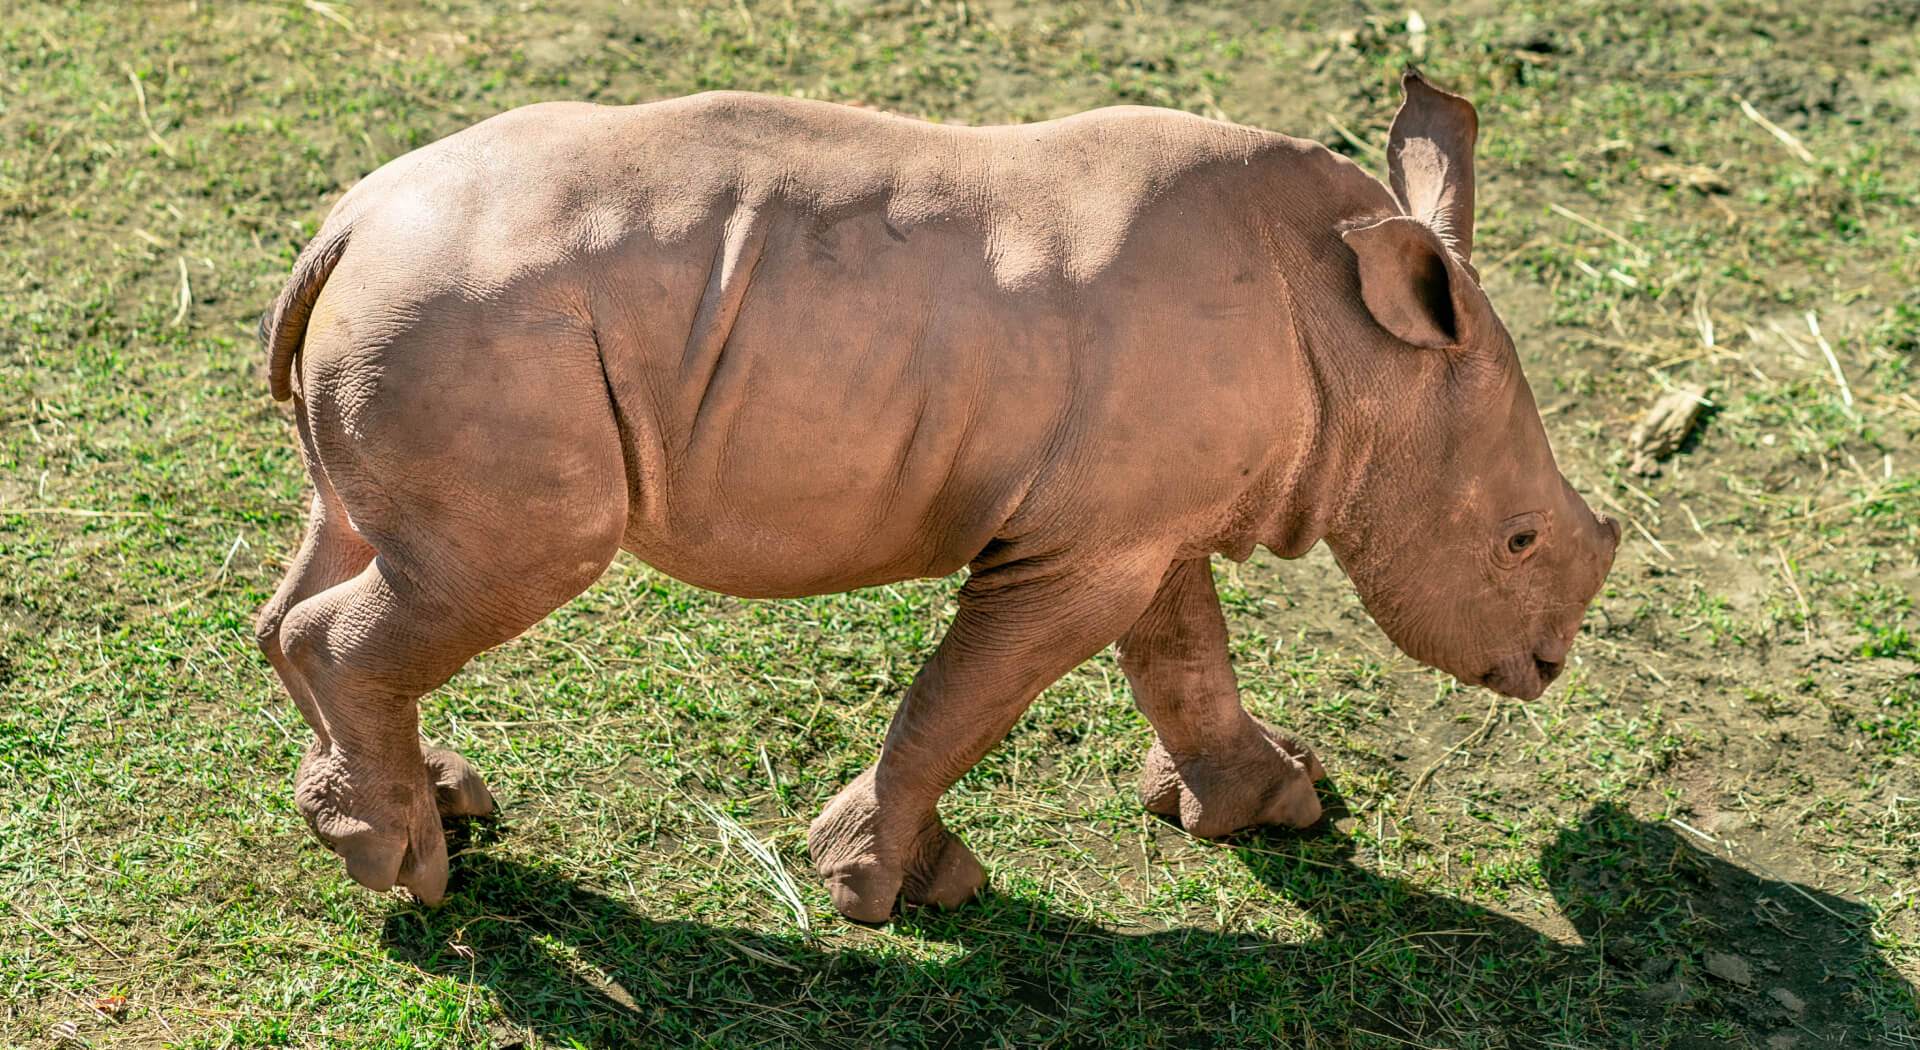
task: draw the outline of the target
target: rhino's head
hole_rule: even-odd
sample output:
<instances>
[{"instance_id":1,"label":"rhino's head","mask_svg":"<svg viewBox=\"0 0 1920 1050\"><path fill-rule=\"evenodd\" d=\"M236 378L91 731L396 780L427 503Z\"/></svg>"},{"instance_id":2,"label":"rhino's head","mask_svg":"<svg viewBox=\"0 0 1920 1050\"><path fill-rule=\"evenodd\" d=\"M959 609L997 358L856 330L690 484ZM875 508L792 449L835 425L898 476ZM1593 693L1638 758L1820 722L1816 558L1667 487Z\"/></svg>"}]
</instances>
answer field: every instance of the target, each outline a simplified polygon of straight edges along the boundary
<instances>
[{"instance_id":1,"label":"rhino's head","mask_svg":"<svg viewBox=\"0 0 1920 1050\"><path fill-rule=\"evenodd\" d=\"M1360 341L1386 344L1359 348L1374 371L1351 382L1371 430L1340 521L1326 539L1378 624L1407 654L1474 684L1528 700L1540 694L1559 672L1589 603L1613 562L1620 526L1592 511L1560 474L1512 341L1487 299L1469 261L1473 215L1472 156L1478 121L1470 102L1436 89L1411 70L1402 82L1407 95L1389 133L1390 184L1402 214L1355 219L1340 231L1357 265L1364 315L1355 318Z\"/></svg>"}]
</instances>

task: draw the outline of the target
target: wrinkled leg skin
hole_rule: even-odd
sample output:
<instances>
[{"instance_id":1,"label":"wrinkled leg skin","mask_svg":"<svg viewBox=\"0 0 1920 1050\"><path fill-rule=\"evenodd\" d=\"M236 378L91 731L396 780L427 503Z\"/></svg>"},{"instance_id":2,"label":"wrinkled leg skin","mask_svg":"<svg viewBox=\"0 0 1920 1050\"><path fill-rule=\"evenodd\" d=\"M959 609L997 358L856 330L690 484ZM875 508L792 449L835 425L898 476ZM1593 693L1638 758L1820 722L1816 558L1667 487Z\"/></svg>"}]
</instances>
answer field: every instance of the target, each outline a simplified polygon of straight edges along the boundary
<instances>
[{"instance_id":1,"label":"wrinkled leg skin","mask_svg":"<svg viewBox=\"0 0 1920 1050\"><path fill-rule=\"evenodd\" d=\"M316 737L295 772L295 804L320 841L342 858L351 877L372 890L404 886L429 905L440 902L446 891L449 865L441 818L493 814L495 801L479 774L458 754L421 743L417 700L449 679L472 657L519 634L595 581L617 550L627 508L624 470L610 408L569 403L564 386L599 389L596 358L590 386L547 359L486 361L506 384L520 383L541 418L516 420L515 439L474 450L460 447L474 420L500 414L482 392L467 400L443 387L432 413L413 412L403 399L384 413L369 403L371 384L330 380L325 335L309 341L309 356L322 363L295 411L303 450L316 493L305 539L278 591L256 618L256 639ZM389 481L392 463L433 463L435 468ZM389 396L409 379L403 362L386 372ZM354 418L358 432L343 433L341 418Z\"/></svg>"},{"instance_id":2,"label":"wrinkled leg skin","mask_svg":"<svg viewBox=\"0 0 1920 1050\"><path fill-rule=\"evenodd\" d=\"M887 921L898 902L953 908L969 900L985 884L985 872L971 851L941 823L935 807L940 796L1002 738L1041 690L1106 646L1137 617L1152 595L1159 571L1151 566L1130 570L1118 559L1098 568L1034 561L977 567L960 593L956 617L937 650L916 676L890 726L878 762L832 799L809 829L809 850L840 914L870 924Z\"/></svg>"},{"instance_id":3,"label":"wrinkled leg skin","mask_svg":"<svg viewBox=\"0 0 1920 1050\"><path fill-rule=\"evenodd\" d=\"M1167 574L1146 613L1119 639L1119 660L1138 705L1154 727L1158 738L1145 759L1140 798L1149 811L1178 819L1185 830L1198 837L1213 838L1253 825L1311 826L1323 810L1312 785L1326 773L1311 749L1246 713L1240 702L1229 656L1228 637L1206 558L1177 563Z\"/></svg>"}]
</instances>

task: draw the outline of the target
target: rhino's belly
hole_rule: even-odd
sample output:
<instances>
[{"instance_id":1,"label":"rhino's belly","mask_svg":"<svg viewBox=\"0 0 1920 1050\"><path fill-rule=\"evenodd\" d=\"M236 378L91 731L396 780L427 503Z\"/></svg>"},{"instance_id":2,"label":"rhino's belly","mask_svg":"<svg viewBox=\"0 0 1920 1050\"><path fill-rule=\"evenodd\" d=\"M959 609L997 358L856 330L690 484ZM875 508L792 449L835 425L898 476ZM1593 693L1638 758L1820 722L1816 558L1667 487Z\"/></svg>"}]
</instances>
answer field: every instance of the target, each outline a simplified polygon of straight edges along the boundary
<instances>
[{"instance_id":1,"label":"rhino's belly","mask_svg":"<svg viewBox=\"0 0 1920 1050\"><path fill-rule=\"evenodd\" d=\"M938 451L925 445L903 457L847 456L848 446L808 441L798 434L784 456L757 456L750 452L711 474L685 474L651 492L635 493L624 547L647 564L695 586L743 597L788 597L832 593L907 579L946 575L963 567L1000 532L1024 492L1023 480L1009 471L979 476L961 466L950 473L933 469ZM881 451L890 443L881 435L853 434Z\"/></svg>"},{"instance_id":2,"label":"rhino's belly","mask_svg":"<svg viewBox=\"0 0 1920 1050\"><path fill-rule=\"evenodd\" d=\"M679 580L707 590L745 598L779 598L829 594L904 580L949 574L965 565L970 555L949 553L945 558L930 557L922 550L887 550L872 541L858 547L815 545L763 522L723 521L703 524L700 529L664 536L650 532L630 538L627 549L643 562Z\"/></svg>"}]
</instances>

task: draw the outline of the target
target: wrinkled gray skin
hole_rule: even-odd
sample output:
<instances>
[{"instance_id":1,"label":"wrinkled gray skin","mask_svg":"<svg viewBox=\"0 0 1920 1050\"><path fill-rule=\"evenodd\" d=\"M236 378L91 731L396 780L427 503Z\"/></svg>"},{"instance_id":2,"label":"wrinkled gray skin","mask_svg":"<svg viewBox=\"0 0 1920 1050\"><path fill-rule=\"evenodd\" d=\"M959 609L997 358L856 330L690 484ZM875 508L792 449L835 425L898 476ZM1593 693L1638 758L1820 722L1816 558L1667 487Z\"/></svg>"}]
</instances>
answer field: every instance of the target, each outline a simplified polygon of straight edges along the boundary
<instances>
[{"instance_id":1,"label":"wrinkled gray skin","mask_svg":"<svg viewBox=\"0 0 1920 1050\"><path fill-rule=\"evenodd\" d=\"M1326 540L1386 634L1413 657L1509 695L1535 697L1556 674L1619 540L1560 476L1512 345L1471 271L1473 107L1410 74L1390 147L1391 190L1317 144L1168 111L1120 107L1029 126L957 129L809 101L720 93L626 108L551 103L510 112L387 164L339 201L264 323L276 397L291 397L315 495L307 538L258 622L258 640L317 736L295 776L298 808L360 883L440 899L448 876L441 815L490 813L493 798L461 756L420 744L415 703L479 652L516 636L594 582L620 548L686 582L739 596L803 596L971 568L951 629L908 689L875 764L827 805L809 847L841 913L881 921L899 901L957 906L984 882L979 862L937 819L936 801L1055 679L1111 643L1158 740L1145 760L1142 801L1205 837L1260 823L1306 826L1320 816L1313 752L1246 714L1239 702L1207 556L1247 557L1257 543L1291 558Z\"/></svg>"}]
</instances>

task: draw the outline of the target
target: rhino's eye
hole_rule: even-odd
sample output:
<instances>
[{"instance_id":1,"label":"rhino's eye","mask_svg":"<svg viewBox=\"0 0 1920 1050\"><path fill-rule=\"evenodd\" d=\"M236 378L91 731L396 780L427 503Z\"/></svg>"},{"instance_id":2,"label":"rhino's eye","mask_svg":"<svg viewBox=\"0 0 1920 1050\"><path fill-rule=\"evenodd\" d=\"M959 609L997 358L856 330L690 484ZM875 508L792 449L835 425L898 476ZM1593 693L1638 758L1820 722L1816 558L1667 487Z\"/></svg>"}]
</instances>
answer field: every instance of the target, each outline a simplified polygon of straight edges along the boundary
<instances>
[{"instance_id":1,"label":"rhino's eye","mask_svg":"<svg viewBox=\"0 0 1920 1050\"><path fill-rule=\"evenodd\" d=\"M1549 527L1542 512L1527 512L1510 517L1501 523L1500 531L1488 539L1493 540L1495 545L1490 545L1489 555L1498 563L1509 568L1515 568L1538 552L1542 533Z\"/></svg>"}]
</instances>

